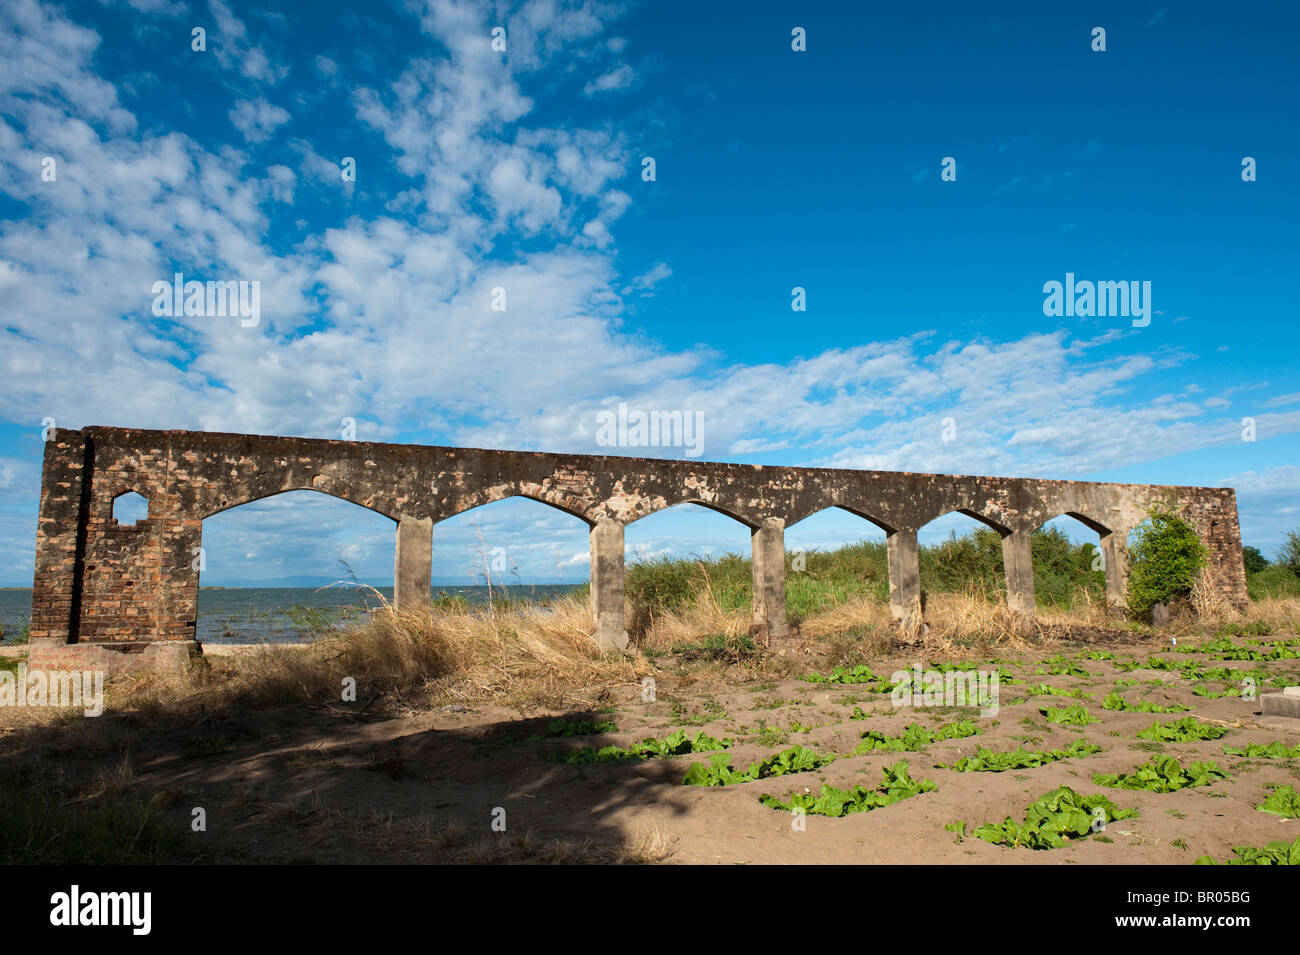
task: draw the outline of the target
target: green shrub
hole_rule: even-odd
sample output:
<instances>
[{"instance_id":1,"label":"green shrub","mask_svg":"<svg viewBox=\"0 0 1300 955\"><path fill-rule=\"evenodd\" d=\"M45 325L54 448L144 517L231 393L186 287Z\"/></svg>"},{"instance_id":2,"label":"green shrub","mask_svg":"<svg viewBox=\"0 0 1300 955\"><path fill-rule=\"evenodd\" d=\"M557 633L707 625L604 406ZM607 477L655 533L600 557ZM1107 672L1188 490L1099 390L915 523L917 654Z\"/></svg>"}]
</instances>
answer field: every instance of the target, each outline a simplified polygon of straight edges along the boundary
<instances>
[{"instance_id":1,"label":"green shrub","mask_svg":"<svg viewBox=\"0 0 1300 955\"><path fill-rule=\"evenodd\" d=\"M1129 610L1136 615L1145 614L1157 603L1163 603L1174 597L1189 594L1207 560L1207 550L1190 524L1177 515L1161 507L1153 507L1148 513L1148 517L1130 536Z\"/></svg>"},{"instance_id":2,"label":"green shrub","mask_svg":"<svg viewBox=\"0 0 1300 955\"><path fill-rule=\"evenodd\" d=\"M1247 575L1247 590L1252 601L1271 598L1300 597L1300 578L1289 569L1279 564L1271 564L1260 572Z\"/></svg>"},{"instance_id":3,"label":"green shrub","mask_svg":"<svg viewBox=\"0 0 1300 955\"><path fill-rule=\"evenodd\" d=\"M1095 602L1104 603L1106 586L1104 570L1092 570L1094 561L1099 556L1097 546L1092 543L1074 544L1064 532L1056 528L1047 528L1033 532L1031 546L1036 598L1040 604L1068 609L1083 591Z\"/></svg>"},{"instance_id":4,"label":"green shrub","mask_svg":"<svg viewBox=\"0 0 1300 955\"><path fill-rule=\"evenodd\" d=\"M628 564L625 585L630 610L629 631L643 634L653 619L666 611L692 606L703 594L710 594L724 610L749 608L752 594L752 566L748 555L731 553L709 558L653 558ZM786 604L791 624L859 596L886 602L888 598L887 546L883 540L866 540L827 551L813 549L803 554L798 571L793 568L795 553L787 553ZM954 532L946 540L919 548L919 566L924 589L927 593L975 593L999 601L1006 590L1001 536L983 527L961 537ZM1068 607L1085 597L1095 603L1105 599L1105 573L1091 569L1097 552L1095 544L1074 544L1062 530L1047 528L1033 532L1031 544L1037 600L1046 605ZM586 584L574 592L581 597Z\"/></svg>"},{"instance_id":5,"label":"green shrub","mask_svg":"<svg viewBox=\"0 0 1300 955\"><path fill-rule=\"evenodd\" d=\"M1246 572L1249 574L1258 573L1266 569L1269 565L1269 561L1263 555L1258 548L1251 546L1243 546L1243 560Z\"/></svg>"}]
</instances>

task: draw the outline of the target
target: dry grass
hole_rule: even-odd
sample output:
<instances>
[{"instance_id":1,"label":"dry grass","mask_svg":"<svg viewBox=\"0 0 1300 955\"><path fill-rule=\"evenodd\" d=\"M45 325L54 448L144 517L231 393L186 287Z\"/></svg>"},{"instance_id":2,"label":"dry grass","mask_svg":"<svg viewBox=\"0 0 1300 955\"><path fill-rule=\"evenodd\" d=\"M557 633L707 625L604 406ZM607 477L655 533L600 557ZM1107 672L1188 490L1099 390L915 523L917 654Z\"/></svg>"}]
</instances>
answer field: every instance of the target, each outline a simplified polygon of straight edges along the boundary
<instances>
[{"instance_id":1,"label":"dry grass","mask_svg":"<svg viewBox=\"0 0 1300 955\"><path fill-rule=\"evenodd\" d=\"M723 608L713 589L708 573L701 564L703 574L701 582L694 587L694 599L686 606L677 610L665 609L649 620L639 644L643 648L654 651L665 652L683 644L700 643L702 638L723 637L727 643L735 643L748 634L752 626L753 614L749 608L729 610Z\"/></svg>"},{"instance_id":2,"label":"dry grass","mask_svg":"<svg viewBox=\"0 0 1300 955\"><path fill-rule=\"evenodd\" d=\"M108 686L110 708L129 712L142 724L235 709L304 704L324 707L341 704L345 678L356 680L356 703L367 711L398 711L442 702L492 699L523 709L590 701L605 687L634 684L656 669L643 655L603 651L593 639L594 621L586 602L570 596L544 608L398 613L384 607L362 626L308 647L265 647L238 656L219 657L180 676L141 672L112 679ZM1101 602L1077 604L1068 611L1042 608L1031 623L1008 609L1004 602L973 589L965 594L933 594L925 608L925 626L913 636L893 624L888 604L859 595L804 620L800 632L808 650L833 662L870 660L904 647L953 657L1042 646L1064 627L1124 627ZM667 651L687 645L740 646L752 628L750 611L724 609L706 584L691 607L657 616L644 636L641 649ZM1223 604L1201 602L1207 614L1177 622L1173 632L1202 630L1234 623L1267 622L1279 634L1300 630L1300 598L1254 600L1243 614ZM53 709L23 711L23 717L64 721L71 740L86 721ZM783 667L779 657L745 661L777 674Z\"/></svg>"},{"instance_id":3,"label":"dry grass","mask_svg":"<svg viewBox=\"0 0 1300 955\"><path fill-rule=\"evenodd\" d=\"M290 703L341 704L346 679L355 680L356 702L368 707L403 705L408 694L423 693L431 699L466 699L488 697L523 705L557 701L578 688L636 681L651 669L642 657L603 651L591 636L595 625L589 607L575 598L561 599L545 609L404 613L382 608L364 625L304 648L268 646L242 654L217 658L184 674L170 675L142 671L110 682L110 705L133 710L142 719L231 708L256 708Z\"/></svg>"},{"instance_id":4,"label":"dry grass","mask_svg":"<svg viewBox=\"0 0 1300 955\"><path fill-rule=\"evenodd\" d=\"M1245 613L1239 613L1230 609L1221 612L1219 619L1221 623L1267 623L1275 633L1294 634L1300 632L1300 598L1292 597L1271 597L1263 599L1251 601Z\"/></svg>"},{"instance_id":5,"label":"dry grass","mask_svg":"<svg viewBox=\"0 0 1300 955\"><path fill-rule=\"evenodd\" d=\"M856 662L887 654L896 646L921 647L931 653L951 656L968 655L974 650L1019 649L1033 643L1041 645L1046 639L1045 628L1008 609L1004 603L975 588L963 594L934 594L927 602L922 623L920 608L915 606L900 626L893 623L890 608L886 603L863 596L856 596L806 620L800 628L805 639L823 645L830 656L846 659L857 657Z\"/></svg>"},{"instance_id":6,"label":"dry grass","mask_svg":"<svg viewBox=\"0 0 1300 955\"><path fill-rule=\"evenodd\" d=\"M1019 649L1031 642L1041 643L1045 632L1041 623L1010 610L1001 600L992 599L978 590L971 590L961 594L935 594L927 604L925 617L930 639L945 641L957 647L1002 648Z\"/></svg>"},{"instance_id":7,"label":"dry grass","mask_svg":"<svg viewBox=\"0 0 1300 955\"><path fill-rule=\"evenodd\" d=\"M821 641L833 639L859 631L886 632L893 626L888 604L863 595L855 595L845 601L806 619L799 628L806 639Z\"/></svg>"}]
</instances>

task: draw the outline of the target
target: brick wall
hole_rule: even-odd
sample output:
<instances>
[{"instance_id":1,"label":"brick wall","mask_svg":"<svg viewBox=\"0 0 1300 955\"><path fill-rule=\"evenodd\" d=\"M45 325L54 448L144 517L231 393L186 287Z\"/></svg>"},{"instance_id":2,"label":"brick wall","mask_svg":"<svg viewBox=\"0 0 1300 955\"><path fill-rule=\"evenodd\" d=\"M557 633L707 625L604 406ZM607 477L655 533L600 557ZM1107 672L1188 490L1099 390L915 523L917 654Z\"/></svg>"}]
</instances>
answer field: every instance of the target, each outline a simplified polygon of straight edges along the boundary
<instances>
[{"instance_id":1,"label":"brick wall","mask_svg":"<svg viewBox=\"0 0 1300 955\"><path fill-rule=\"evenodd\" d=\"M1235 495L1230 489L1131 485L825 469L762 467L694 461L429 447L176 431L99 428L55 431L46 447L38 525L32 620L33 646L79 644L112 646L193 642L200 574L194 566L205 516L287 490L309 488L346 499L389 516L440 521L475 506L515 495L528 496L570 512L593 526L604 520L625 524L684 501L694 501L731 515L754 531L773 519L786 526L829 506L842 506L889 529L912 531L953 509L969 513L1006 532L1029 530L1060 514L1074 514L1094 529L1124 538L1154 501L1178 501L1209 547L1214 584L1221 598L1244 607L1246 596ZM112 516L114 498L133 490L149 500L149 517L136 526L118 526Z\"/></svg>"}]
</instances>

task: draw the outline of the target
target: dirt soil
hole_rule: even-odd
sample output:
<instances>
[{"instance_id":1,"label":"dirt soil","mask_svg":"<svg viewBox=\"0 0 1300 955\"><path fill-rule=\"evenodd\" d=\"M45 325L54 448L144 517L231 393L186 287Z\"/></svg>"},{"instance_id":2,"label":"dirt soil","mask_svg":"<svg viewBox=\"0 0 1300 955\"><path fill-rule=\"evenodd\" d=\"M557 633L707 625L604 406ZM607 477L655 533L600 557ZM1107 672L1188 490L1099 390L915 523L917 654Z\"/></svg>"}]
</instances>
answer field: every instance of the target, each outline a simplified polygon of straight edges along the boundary
<instances>
[{"instance_id":1,"label":"dirt soil","mask_svg":"<svg viewBox=\"0 0 1300 955\"><path fill-rule=\"evenodd\" d=\"M635 684L587 691L599 703L524 715L495 704L372 717L357 703L207 717L192 726L134 739L126 756L134 773L130 793L165 803L167 815L208 861L352 863L444 861L605 861L634 846L634 859L680 863L1188 864L1203 854L1224 861L1236 845L1259 846L1300 837L1300 822L1260 812L1268 783L1300 785L1300 760L1225 757L1223 745L1300 743L1300 721L1262 718L1259 704L1231 695L1213 700L1191 693L1196 682L1171 669L1118 670L1116 662L1156 657L1245 670L1262 667L1268 677L1299 683L1300 659L1255 664L1116 641L1108 649L1117 659L1090 659L1108 644L1091 634L1085 640L997 662L1025 685L1002 683L997 717L981 717L976 709L902 707L860 685L813 683L732 665L666 667L649 702ZM741 767L795 744L838 758L824 769L719 788L682 785L688 767L709 754L581 766L546 760L550 754L665 737L676 729L734 738L732 766ZM1141 813L1062 848L1042 851L993 845L969 834L982 823L1023 818L1027 805L1060 785L1106 796ZM880 783L882 767L906 758L913 779L933 779L938 788L877 810L836 818L809 814L801 832L789 812L765 807L758 797ZM1092 782L1093 773L1127 772L1160 753L1216 762L1234 778L1167 794L1106 788ZM1081 737L1103 748L1098 754L1007 772L960 772L940 767L986 746L996 751L1061 749ZM911 722L932 729L964 718L980 727L978 736L933 743L916 752L849 755L867 729L898 737ZM48 752L70 775L87 777L122 760L107 714L96 721L101 745L53 746ZM1188 715L1229 729L1219 741L1156 744L1137 738L1138 730ZM551 719L615 722L618 730L569 739L547 736ZM1106 711L1100 701L1116 687L1129 703L1185 704L1192 710L1167 714ZM1083 726L1051 725L1038 710L1082 702L1101 722ZM928 661L914 657L864 661L883 677ZM1044 660L1059 653L1090 675L1051 675ZM1039 682L1089 694L1085 699L1026 694ZM190 832L193 808L206 810L207 832ZM964 840L944 826L959 819L968 825ZM1237 689L1234 681L1211 680L1211 690ZM856 705L869 718L850 718Z\"/></svg>"}]
</instances>

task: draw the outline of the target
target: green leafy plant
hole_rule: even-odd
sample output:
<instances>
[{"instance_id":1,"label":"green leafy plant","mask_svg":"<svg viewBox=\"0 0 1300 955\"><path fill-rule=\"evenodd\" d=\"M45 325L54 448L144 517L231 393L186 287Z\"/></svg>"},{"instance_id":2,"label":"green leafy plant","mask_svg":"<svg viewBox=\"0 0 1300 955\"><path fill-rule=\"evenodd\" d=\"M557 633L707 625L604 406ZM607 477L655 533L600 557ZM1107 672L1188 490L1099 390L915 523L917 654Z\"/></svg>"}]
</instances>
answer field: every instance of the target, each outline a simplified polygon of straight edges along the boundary
<instances>
[{"instance_id":1,"label":"green leafy plant","mask_svg":"<svg viewBox=\"0 0 1300 955\"><path fill-rule=\"evenodd\" d=\"M851 754L855 756L874 751L902 752L907 751L918 751L923 747L938 741L968 737L979 734L980 730L970 720L962 720L929 731L918 724L909 724L901 737L889 737L879 731L871 730L862 733L862 740Z\"/></svg>"},{"instance_id":2,"label":"green leafy plant","mask_svg":"<svg viewBox=\"0 0 1300 955\"><path fill-rule=\"evenodd\" d=\"M1043 662L1047 667L1047 674L1080 677L1088 677L1092 675L1090 671L1059 654Z\"/></svg>"},{"instance_id":3,"label":"green leafy plant","mask_svg":"<svg viewBox=\"0 0 1300 955\"><path fill-rule=\"evenodd\" d=\"M1094 783L1112 788L1166 793L1207 785L1222 779L1231 779L1230 775L1213 762L1195 762L1185 769L1175 756L1157 756L1126 774L1093 774Z\"/></svg>"},{"instance_id":4,"label":"green leafy plant","mask_svg":"<svg viewBox=\"0 0 1300 955\"><path fill-rule=\"evenodd\" d=\"M1237 647L1217 654L1217 660L1263 662L1294 659L1300 657L1300 650L1291 641L1282 641L1265 650L1248 647Z\"/></svg>"},{"instance_id":5,"label":"green leafy plant","mask_svg":"<svg viewBox=\"0 0 1300 955\"><path fill-rule=\"evenodd\" d=\"M1300 757L1300 745L1293 747L1288 747L1280 741L1275 741L1266 745L1258 744L1249 744L1245 747L1237 748L1224 745L1223 749L1224 755L1255 758L1267 758L1271 759Z\"/></svg>"},{"instance_id":6,"label":"green leafy plant","mask_svg":"<svg viewBox=\"0 0 1300 955\"><path fill-rule=\"evenodd\" d=\"M814 683L847 684L863 684L883 682L887 682L884 678L877 675L867 665L858 665L851 668L837 665L830 674L811 673L803 677L804 681Z\"/></svg>"},{"instance_id":7,"label":"green leafy plant","mask_svg":"<svg viewBox=\"0 0 1300 955\"><path fill-rule=\"evenodd\" d=\"M1146 701L1140 701L1136 704L1128 703L1118 693L1112 692L1103 699L1102 706L1105 710L1163 714L1181 712L1192 709L1188 706L1179 704L1159 705Z\"/></svg>"},{"instance_id":8,"label":"green leafy plant","mask_svg":"<svg viewBox=\"0 0 1300 955\"><path fill-rule=\"evenodd\" d=\"M561 718L551 722L548 727L549 735L553 737L571 737L619 732L616 724L610 721L595 722L586 720L570 721Z\"/></svg>"},{"instance_id":9,"label":"green leafy plant","mask_svg":"<svg viewBox=\"0 0 1300 955\"><path fill-rule=\"evenodd\" d=\"M1209 855L1202 856L1195 861L1195 865L1300 865L1300 837L1294 842L1289 844L1284 841L1274 841L1261 848L1257 847L1235 846L1233 852L1236 857L1219 864Z\"/></svg>"},{"instance_id":10,"label":"green leafy plant","mask_svg":"<svg viewBox=\"0 0 1300 955\"><path fill-rule=\"evenodd\" d=\"M1140 738L1162 743L1169 742L1187 742L1219 739L1227 734L1228 730L1198 720L1189 716L1176 721L1165 723L1157 722L1136 734Z\"/></svg>"},{"instance_id":11,"label":"green leafy plant","mask_svg":"<svg viewBox=\"0 0 1300 955\"><path fill-rule=\"evenodd\" d=\"M823 757L811 750L796 745L751 764L745 771L731 768L731 758L729 754L719 753L711 757L709 763L695 763L691 765L683 781L684 785L713 786L722 786L753 781L759 779L815 770L831 763L835 757Z\"/></svg>"},{"instance_id":12,"label":"green leafy plant","mask_svg":"<svg viewBox=\"0 0 1300 955\"><path fill-rule=\"evenodd\" d=\"M1039 684L1029 687L1028 691L1030 695L1043 695L1082 699L1091 697L1094 695L1080 689L1065 689L1054 687L1048 684L1039 682Z\"/></svg>"},{"instance_id":13,"label":"green leafy plant","mask_svg":"<svg viewBox=\"0 0 1300 955\"><path fill-rule=\"evenodd\" d=\"M611 763L628 761L636 759L664 758L729 748L735 741L729 738L720 740L707 735L699 730L693 740L688 740L684 730L678 730L663 740L648 738L625 749L617 746L610 746L602 748L586 747L565 753L550 755L549 760L572 764Z\"/></svg>"},{"instance_id":14,"label":"green leafy plant","mask_svg":"<svg viewBox=\"0 0 1300 955\"><path fill-rule=\"evenodd\" d=\"M798 808L808 814L841 817L852 813L865 812L884 807L919 794L936 790L936 784L930 780L913 781L908 774L908 762L901 760L882 770L883 782L873 790L861 785L847 790L824 784L819 794L793 793L785 803L767 794L760 797L760 802L770 808L788 811Z\"/></svg>"},{"instance_id":15,"label":"green leafy plant","mask_svg":"<svg viewBox=\"0 0 1300 955\"><path fill-rule=\"evenodd\" d=\"M1101 722L1099 718L1092 716L1085 706L1079 705L1074 705L1062 708L1048 706L1039 708L1039 712L1046 718L1048 722L1064 725L1084 725Z\"/></svg>"},{"instance_id":16,"label":"green leafy plant","mask_svg":"<svg viewBox=\"0 0 1300 955\"><path fill-rule=\"evenodd\" d=\"M1267 799L1256 807L1260 811L1280 816L1285 819L1295 819L1300 818L1300 794L1290 785L1279 785L1272 790Z\"/></svg>"},{"instance_id":17,"label":"green leafy plant","mask_svg":"<svg viewBox=\"0 0 1300 955\"><path fill-rule=\"evenodd\" d=\"M1009 816L1001 823L991 823L980 826L972 834L993 844L1014 848L1022 846L1037 850L1062 848L1071 840L1087 837L1098 821L1105 823L1138 815L1136 809L1121 809L1103 794L1084 796L1068 787L1061 787L1041 797L1027 808L1024 821L1018 823Z\"/></svg>"},{"instance_id":18,"label":"green leafy plant","mask_svg":"<svg viewBox=\"0 0 1300 955\"><path fill-rule=\"evenodd\" d=\"M1201 696L1205 698L1214 699L1238 695L1242 691L1230 686L1221 691L1212 690L1208 684L1202 683L1197 683L1192 690L1193 695Z\"/></svg>"},{"instance_id":19,"label":"green leafy plant","mask_svg":"<svg viewBox=\"0 0 1300 955\"><path fill-rule=\"evenodd\" d=\"M959 772L1002 772L1015 769L1036 768L1057 761L1073 757L1086 756L1100 752L1101 747L1087 742L1081 737L1064 749L1041 752L1027 751L1023 747L1007 752L997 752L981 746L973 756L962 758L947 766L941 764L935 768L946 768Z\"/></svg>"}]
</instances>

